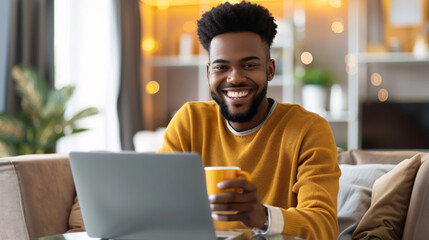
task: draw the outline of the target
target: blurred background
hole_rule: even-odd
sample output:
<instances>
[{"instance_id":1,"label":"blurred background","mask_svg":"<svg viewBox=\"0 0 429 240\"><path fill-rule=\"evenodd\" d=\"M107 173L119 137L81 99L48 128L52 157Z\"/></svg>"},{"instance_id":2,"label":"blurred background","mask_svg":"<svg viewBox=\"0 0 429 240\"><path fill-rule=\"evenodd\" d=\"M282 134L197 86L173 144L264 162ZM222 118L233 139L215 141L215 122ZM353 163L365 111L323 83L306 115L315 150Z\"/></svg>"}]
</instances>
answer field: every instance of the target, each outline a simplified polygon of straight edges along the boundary
<instances>
[{"instance_id":1,"label":"blurred background","mask_svg":"<svg viewBox=\"0 0 429 240\"><path fill-rule=\"evenodd\" d=\"M165 127L176 111L187 101L209 101L210 97L206 76L207 52L200 46L196 33L196 22L204 12L225 1L217 0L93 0L89 1L79 0L2 0L0 4L0 114L0 151L12 153L13 146L21 146L24 142L34 149L34 141L49 134L37 128L30 134L25 127L15 129L16 125L8 117L13 114L18 115L29 111L16 89L21 86L12 73L13 67L22 64L33 67L50 88L59 90L71 85L75 88L65 104L62 125L56 124L54 128L57 135L52 135L54 146L49 151L66 152L77 150L134 150L133 136L142 131L152 131ZM344 149L429 149L429 93L428 0L252 0L271 11L278 26L278 33L271 49L271 57L276 60L277 71L274 80L269 83L268 96L280 102L299 104L327 119L331 125L337 145ZM86 114L71 124L67 124L79 110L90 107L97 109L97 114ZM41 121L32 113L25 120L24 125L39 126ZM36 81L31 81L31 74L21 74L38 93ZM12 137L21 132L23 141ZM40 116L45 116L42 104ZM41 102L49 102L50 96Z\"/></svg>"}]
</instances>

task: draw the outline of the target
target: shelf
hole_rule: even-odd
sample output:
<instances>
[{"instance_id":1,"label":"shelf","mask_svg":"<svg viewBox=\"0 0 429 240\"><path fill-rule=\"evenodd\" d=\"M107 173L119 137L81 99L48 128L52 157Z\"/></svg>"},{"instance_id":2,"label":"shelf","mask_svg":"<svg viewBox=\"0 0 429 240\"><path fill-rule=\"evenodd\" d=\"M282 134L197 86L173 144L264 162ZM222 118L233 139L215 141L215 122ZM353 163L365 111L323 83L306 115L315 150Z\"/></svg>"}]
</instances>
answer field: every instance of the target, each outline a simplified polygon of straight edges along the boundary
<instances>
[{"instance_id":1,"label":"shelf","mask_svg":"<svg viewBox=\"0 0 429 240\"><path fill-rule=\"evenodd\" d=\"M429 62L429 53L426 54L426 56L420 57L416 57L413 53L409 52L390 52L368 53L364 52L359 54L359 62L364 63L400 63L425 62Z\"/></svg>"}]
</instances>

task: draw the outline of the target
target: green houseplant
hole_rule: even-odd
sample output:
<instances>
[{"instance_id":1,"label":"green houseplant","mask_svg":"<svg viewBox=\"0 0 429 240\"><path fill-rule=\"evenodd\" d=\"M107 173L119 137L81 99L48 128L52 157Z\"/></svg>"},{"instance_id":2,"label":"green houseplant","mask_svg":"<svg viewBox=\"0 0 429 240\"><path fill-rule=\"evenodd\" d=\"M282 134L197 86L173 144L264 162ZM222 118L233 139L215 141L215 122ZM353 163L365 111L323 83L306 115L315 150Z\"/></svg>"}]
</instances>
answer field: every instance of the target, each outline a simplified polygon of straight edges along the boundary
<instances>
[{"instance_id":1,"label":"green houseplant","mask_svg":"<svg viewBox=\"0 0 429 240\"><path fill-rule=\"evenodd\" d=\"M335 78L333 74L329 71L325 69L321 68L313 68L307 67L309 68L297 68L295 71L295 75L296 79L304 85L311 85L326 86L330 86L334 84L335 82Z\"/></svg>"},{"instance_id":2,"label":"green houseplant","mask_svg":"<svg viewBox=\"0 0 429 240\"><path fill-rule=\"evenodd\" d=\"M296 68L295 73L296 80L303 84L302 89L302 104L304 108L308 110L319 114L323 116L327 113L326 109L327 105L327 88L335 83L335 78L333 74L329 71L325 69L321 68L315 68L307 67L306 69L302 68Z\"/></svg>"},{"instance_id":3,"label":"green houseplant","mask_svg":"<svg viewBox=\"0 0 429 240\"><path fill-rule=\"evenodd\" d=\"M16 91L21 100L22 111L16 114L0 113L0 157L38 153L45 153L54 152L57 141L64 136L88 130L84 128L78 128L75 121L98 113L97 108L87 108L79 112L69 119L65 118L65 112L66 104L72 95L75 88L72 86L66 86L60 89L50 89L47 84L45 79L41 77L35 69L29 66L19 65L12 68L12 75L16 84Z\"/></svg>"}]
</instances>

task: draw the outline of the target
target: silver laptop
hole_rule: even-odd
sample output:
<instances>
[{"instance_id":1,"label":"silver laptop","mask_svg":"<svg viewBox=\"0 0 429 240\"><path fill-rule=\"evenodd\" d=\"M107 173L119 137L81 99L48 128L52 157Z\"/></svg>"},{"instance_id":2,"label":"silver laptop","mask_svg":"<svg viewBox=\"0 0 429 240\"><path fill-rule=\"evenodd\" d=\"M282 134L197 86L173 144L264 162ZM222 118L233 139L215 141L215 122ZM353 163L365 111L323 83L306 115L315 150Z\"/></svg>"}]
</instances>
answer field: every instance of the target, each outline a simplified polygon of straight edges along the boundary
<instances>
[{"instance_id":1,"label":"silver laptop","mask_svg":"<svg viewBox=\"0 0 429 240\"><path fill-rule=\"evenodd\" d=\"M101 152L73 152L69 154L72 172L86 230L90 237L121 239L216 239L207 196L205 179L200 155L189 153L160 154L152 153L123 153ZM218 239L232 239L241 233L234 232L223 232L218 235Z\"/></svg>"}]
</instances>

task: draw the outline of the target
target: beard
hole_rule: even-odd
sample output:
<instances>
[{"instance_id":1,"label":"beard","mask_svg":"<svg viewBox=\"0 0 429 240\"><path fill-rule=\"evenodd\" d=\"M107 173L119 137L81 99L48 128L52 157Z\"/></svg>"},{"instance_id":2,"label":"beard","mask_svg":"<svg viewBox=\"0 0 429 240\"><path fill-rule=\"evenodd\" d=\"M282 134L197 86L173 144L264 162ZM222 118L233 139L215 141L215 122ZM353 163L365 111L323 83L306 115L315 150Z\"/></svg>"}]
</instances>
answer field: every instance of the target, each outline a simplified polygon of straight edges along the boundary
<instances>
[{"instance_id":1,"label":"beard","mask_svg":"<svg viewBox=\"0 0 429 240\"><path fill-rule=\"evenodd\" d=\"M238 114L231 114L224 100L220 97L213 91L211 91L211 96L215 102L219 105L220 109L220 112L225 119L230 122L235 122L242 123L251 121L252 119L258 112L259 107L262 101L262 100L266 98L268 81L267 81L264 87L260 93L256 95L251 104L250 107L247 112Z\"/></svg>"}]
</instances>

